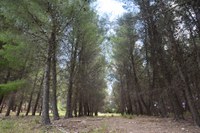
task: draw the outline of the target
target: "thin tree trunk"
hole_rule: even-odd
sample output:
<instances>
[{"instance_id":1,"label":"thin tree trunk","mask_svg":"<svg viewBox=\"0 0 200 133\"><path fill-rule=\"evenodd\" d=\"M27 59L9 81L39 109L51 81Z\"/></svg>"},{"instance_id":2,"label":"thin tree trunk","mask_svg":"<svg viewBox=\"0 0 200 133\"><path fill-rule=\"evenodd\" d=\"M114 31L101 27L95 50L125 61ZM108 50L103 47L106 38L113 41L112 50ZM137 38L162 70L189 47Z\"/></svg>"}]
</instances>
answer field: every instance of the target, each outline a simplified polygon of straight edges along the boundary
<instances>
[{"instance_id":1,"label":"thin tree trunk","mask_svg":"<svg viewBox=\"0 0 200 133\"><path fill-rule=\"evenodd\" d=\"M52 94L53 92L52 97L52 104L53 114L53 118L54 120L58 120L59 118L58 110L57 105L57 95L56 97L57 93L57 79L56 66L57 62L56 57L56 39L54 35L54 41L53 45L54 43L52 50L53 50L52 61L52 83L53 81L52 88Z\"/></svg>"},{"instance_id":2,"label":"thin tree trunk","mask_svg":"<svg viewBox=\"0 0 200 133\"><path fill-rule=\"evenodd\" d=\"M74 110L74 114L76 118L77 116L77 109L78 95L78 88L76 88L74 96L74 104L73 106Z\"/></svg>"},{"instance_id":3,"label":"thin tree trunk","mask_svg":"<svg viewBox=\"0 0 200 133\"><path fill-rule=\"evenodd\" d=\"M24 94L22 94L20 102L18 108L16 115L16 116L20 116L19 115L21 111L22 106L24 98Z\"/></svg>"},{"instance_id":4,"label":"thin tree trunk","mask_svg":"<svg viewBox=\"0 0 200 133\"><path fill-rule=\"evenodd\" d=\"M4 106L5 100L5 96L4 95L0 96L4 99L2 99L3 101L1 103L0 113L2 113ZM10 76L10 69L8 69L6 77L4 81L5 85L8 81ZM10 96L9 101L10 103L11 98ZM7 111L8 115L7 113L8 116L10 112L8 112L8 110Z\"/></svg>"},{"instance_id":5,"label":"thin tree trunk","mask_svg":"<svg viewBox=\"0 0 200 133\"><path fill-rule=\"evenodd\" d=\"M67 96L67 111L65 115L66 118L71 118L72 116L72 92L73 82L71 78L70 78L68 91ZM71 73L70 75L72 75Z\"/></svg>"},{"instance_id":6,"label":"thin tree trunk","mask_svg":"<svg viewBox=\"0 0 200 133\"><path fill-rule=\"evenodd\" d=\"M35 104L32 111L32 115L34 116L36 112L38 106L39 100L41 96L41 93L44 79L44 75L43 73L42 77L39 88L39 91L38 91L36 99Z\"/></svg>"},{"instance_id":7,"label":"thin tree trunk","mask_svg":"<svg viewBox=\"0 0 200 133\"><path fill-rule=\"evenodd\" d=\"M125 101L124 95L125 97L124 90L124 86L123 82L122 75L120 75L120 113L123 115L125 112L125 104L124 99Z\"/></svg>"},{"instance_id":8,"label":"thin tree trunk","mask_svg":"<svg viewBox=\"0 0 200 133\"><path fill-rule=\"evenodd\" d=\"M27 109L25 116L27 116L29 114L31 106L33 94L35 89L38 76L38 72L35 77L32 90L30 96Z\"/></svg>"},{"instance_id":9,"label":"thin tree trunk","mask_svg":"<svg viewBox=\"0 0 200 133\"><path fill-rule=\"evenodd\" d=\"M98 111L96 109L95 114L95 116L98 116Z\"/></svg>"},{"instance_id":10,"label":"thin tree trunk","mask_svg":"<svg viewBox=\"0 0 200 133\"><path fill-rule=\"evenodd\" d=\"M42 114L42 105L41 103L39 110L39 116L43 115Z\"/></svg>"},{"instance_id":11,"label":"thin tree trunk","mask_svg":"<svg viewBox=\"0 0 200 133\"><path fill-rule=\"evenodd\" d=\"M183 109L180 103L176 94L173 90L173 88L171 88L170 84L168 88L169 89L168 92L167 91L169 97L170 97L171 104L173 107L174 115L174 119L177 120L184 119L183 114Z\"/></svg>"},{"instance_id":12,"label":"thin tree trunk","mask_svg":"<svg viewBox=\"0 0 200 133\"><path fill-rule=\"evenodd\" d=\"M160 102L159 100L160 105L160 109L159 107L161 114L162 117L167 117L167 112L166 107L164 103L164 101L162 97L160 97Z\"/></svg>"},{"instance_id":13,"label":"thin tree trunk","mask_svg":"<svg viewBox=\"0 0 200 133\"><path fill-rule=\"evenodd\" d=\"M71 118L72 116L72 99L73 89L72 91L73 87L73 83L75 71L76 61L77 55L78 43L76 43L74 48L73 46L72 49L73 51L71 55L72 57L72 58L70 62L70 70L69 74L70 72L69 79L69 83L67 97L67 104L66 108L67 106L65 117L67 118Z\"/></svg>"},{"instance_id":14,"label":"thin tree trunk","mask_svg":"<svg viewBox=\"0 0 200 133\"><path fill-rule=\"evenodd\" d=\"M155 83L155 64L153 63L152 72L153 76L152 74L152 80L151 82L150 69L150 57L148 55L148 44L147 39L148 39L147 35L148 31L147 27L145 25L145 33L146 31L145 35L145 39L144 46L145 50L146 64L146 68L148 79L148 91L149 91L148 95L149 93L148 98L148 102L147 111L147 115L151 115L151 107L153 103L152 102L152 94L153 96L152 90L154 89ZM152 62L155 62L155 58L153 58L152 59L153 60ZM152 56L154 57L154 55Z\"/></svg>"},{"instance_id":15,"label":"thin tree trunk","mask_svg":"<svg viewBox=\"0 0 200 133\"><path fill-rule=\"evenodd\" d=\"M51 123L50 121L49 114L49 94L50 82L50 78L51 62L52 46L51 47L52 43L52 41L51 39L48 45L48 49L47 58L45 65L45 69L44 82L43 93L42 108L42 124L47 125Z\"/></svg>"},{"instance_id":16,"label":"thin tree trunk","mask_svg":"<svg viewBox=\"0 0 200 133\"><path fill-rule=\"evenodd\" d=\"M0 105L3 103L4 95L0 95Z\"/></svg>"},{"instance_id":17,"label":"thin tree trunk","mask_svg":"<svg viewBox=\"0 0 200 133\"><path fill-rule=\"evenodd\" d=\"M6 97L4 96L3 100L0 107L0 112L1 114L3 110Z\"/></svg>"},{"instance_id":18,"label":"thin tree trunk","mask_svg":"<svg viewBox=\"0 0 200 133\"><path fill-rule=\"evenodd\" d=\"M83 97L81 96L83 96L81 91L80 89L79 96L79 115L78 113L79 117L82 116L83 116L83 99L82 101Z\"/></svg>"},{"instance_id":19,"label":"thin tree trunk","mask_svg":"<svg viewBox=\"0 0 200 133\"><path fill-rule=\"evenodd\" d=\"M132 109L132 105L131 96L130 97L131 93L130 90L131 92L129 84L129 78L130 78L128 74L128 71L126 74L126 80L127 94L127 112L128 114L132 114L133 113Z\"/></svg>"},{"instance_id":20,"label":"thin tree trunk","mask_svg":"<svg viewBox=\"0 0 200 133\"><path fill-rule=\"evenodd\" d=\"M15 92L11 92L10 96L9 97L8 106L5 116L9 116L10 114L10 112L14 105L14 102L16 91Z\"/></svg>"}]
</instances>

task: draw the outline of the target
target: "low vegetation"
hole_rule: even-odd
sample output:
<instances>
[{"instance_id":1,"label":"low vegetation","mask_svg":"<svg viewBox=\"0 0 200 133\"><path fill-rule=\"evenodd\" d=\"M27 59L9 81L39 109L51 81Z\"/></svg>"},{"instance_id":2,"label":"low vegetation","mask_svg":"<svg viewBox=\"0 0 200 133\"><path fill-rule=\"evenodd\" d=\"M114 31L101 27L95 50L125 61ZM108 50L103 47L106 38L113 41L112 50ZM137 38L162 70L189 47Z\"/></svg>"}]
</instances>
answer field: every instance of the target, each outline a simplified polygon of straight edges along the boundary
<instances>
[{"instance_id":1,"label":"low vegetation","mask_svg":"<svg viewBox=\"0 0 200 133\"><path fill-rule=\"evenodd\" d=\"M29 116L25 117L23 116L17 117L15 116L12 116L8 117L0 118L0 131L3 133L45 133L62 133L56 127L52 126L42 126L41 124L40 117L38 116L32 117L34 116Z\"/></svg>"}]
</instances>

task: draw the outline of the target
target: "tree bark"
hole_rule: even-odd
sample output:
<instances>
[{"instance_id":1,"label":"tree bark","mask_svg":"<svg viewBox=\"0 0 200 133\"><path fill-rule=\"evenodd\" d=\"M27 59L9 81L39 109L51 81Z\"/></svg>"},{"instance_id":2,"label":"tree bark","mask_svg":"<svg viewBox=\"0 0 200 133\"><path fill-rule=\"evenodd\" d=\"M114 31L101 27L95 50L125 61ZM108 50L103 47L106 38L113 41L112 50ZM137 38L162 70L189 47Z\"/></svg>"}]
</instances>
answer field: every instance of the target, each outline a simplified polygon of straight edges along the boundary
<instances>
[{"instance_id":1,"label":"tree bark","mask_svg":"<svg viewBox=\"0 0 200 133\"><path fill-rule=\"evenodd\" d=\"M3 100L0 107L0 112L1 114L3 110L6 97L4 96Z\"/></svg>"},{"instance_id":2,"label":"tree bark","mask_svg":"<svg viewBox=\"0 0 200 133\"><path fill-rule=\"evenodd\" d=\"M139 107L142 114L143 113L144 113L143 109L144 108L140 107L141 106L143 106L147 112L148 108L147 110L148 107L145 102L143 98L143 96L141 92L141 88L138 78L135 66L135 63L134 58L132 53L131 52L131 57L132 69L134 82L136 86L135 89L137 90L135 90L139 104Z\"/></svg>"},{"instance_id":3,"label":"tree bark","mask_svg":"<svg viewBox=\"0 0 200 133\"><path fill-rule=\"evenodd\" d=\"M4 95L0 95L0 105L3 103Z\"/></svg>"},{"instance_id":4,"label":"tree bark","mask_svg":"<svg viewBox=\"0 0 200 133\"><path fill-rule=\"evenodd\" d=\"M178 44L173 36L173 32L169 27L168 31L169 29L169 38L171 42L174 46L172 46L173 56L176 62L176 66L177 66L180 77L184 83L185 83L186 87L184 87L184 89L186 96L190 111L191 111L193 118L194 121L196 125L198 125L200 128L200 116L197 108L194 102L194 99L193 98L191 89L189 79L188 72L187 67L186 69L183 59L183 55L181 54L183 54L180 48L179 49L179 44Z\"/></svg>"},{"instance_id":5,"label":"tree bark","mask_svg":"<svg viewBox=\"0 0 200 133\"><path fill-rule=\"evenodd\" d=\"M56 57L56 49L57 51L56 46L56 40L55 33L52 37L54 38L52 38L53 40L53 44L52 48L53 46L52 51L53 51L52 60L52 84L53 82L52 87L52 104L53 114L53 118L54 120L58 120L59 118L58 110L57 105L57 79L56 66L57 62Z\"/></svg>"},{"instance_id":6,"label":"tree bark","mask_svg":"<svg viewBox=\"0 0 200 133\"><path fill-rule=\"evenodd\" d=\"M65 115L66 118L71 118L72 116L72 91L73 83L72 79L70 79L69 84L69 86L67 96L67 111ZM70 77L73 75L71 74L70 73L71 76Z\"/></svg>"},{"instance_id":7,"label":"tree bark","mask_svg":"<svg viewBox=\"0 0 200 133\"><path fill-rule=\"evenodd\" d=\"M38 106L39 100L41 96L41 93L44 79L44 75L43 73L42 77L39 88L39 91L38 91L36 99L35 104L32 111L32 116L34 116L36 112Z\"/></svg>"},{"instance_id":8,"label":"tree bark","mask_svg":"<svg viewBox=\"0 0 200 133\"><path fill-rule=\"evenodd\" d=\"M50 78L51 62L52 46L52 42L51 39L48 45L48 49L47 58L45 65L44 83L43 92L42 108L42 124L47 125L51 123L50 121L49 114L49 94L50 82Z\"/></svg>"},{"instance_id":9,"label":"tree bark","mask_svg":"<svg viewBox=\"0 0 200 133\"><path fill-rule=\"evenodd\" d=\"M13 108L14 102L16 91L15 92L11 92L10 96L9 97L8 106L5 116L9 116L10 114L11 109Z\"/></svg>"},{"instance_id":10,"label":"tree bark","mask_svg":"<svg viewBox=\"0 0 200 133\"><path fill-rule=\"evenodd\" d=\"M67 107L65 116L66 118L70 118L73 117L72 114L72 99L73 89L72 91L73 87L73 83L75 72L76 61L77 55L78 44L77 42L73 48L72 46L72 51L73 51L71 55L70 68L69 83L68 87L67 100L67 104L66 108Z\"/></svg>"},{"instance_id":11,"label":"tree bark","mask_svg":"<svg viewBox=\"0 0 200 133\"><path fill-rule=\"evenodd\" d=\"M27 116L29 114L31 106L33 94L35 89L38 75L38 72L35 77L32 90L30 96L27 109L25 116Z\"/></svg>"},{"instance_id":12,"label":"tree bark","mask_svg":"<svg viewBox=\"0 0 200 133\"><path fill-rule=\"evenodd\" d=\"M76 118L78 116L77 111L78 97L78 88L76 88L74 96L74 104L73 102L74 114Z\"/></svg>"},{"instance_id":13,"label":"tree bark","mask_svg":"<svg viewBox=\"0 0 200 133\"><path fill-rule=\"evenodd\" d=\"M19 115L21 111L22 106L24 98L24 94L22 94L21 98L17 111L16 116L20 116Z\"/></svg>"},{"instance_id":14,"label":"tree bark","mask_svg":"<svg viewBox=\"0 0 200 133\"><path fill-rule=\"evenodd\" d=\"M124 99L125 101L124 95L125 97L124 87L122 75L120 75L120 113L123 115L125 112L125 104Z\"/></svg>"},{"instance_id":15,"label":"tree bark","mask_svg":"<svg viewBox=\"0 0 200 133\"><path fill-rule=\"evenodd\" d=\"M197 108L195 104L193 99L190 85L188 77L185 75L183 73L180 66L178 66L179 71L181 79L185 82L186 86L187 87L184 87L185 92L186 96L190 111L191 111L193 119L196 125L198 125L200 128L200 116Z\"/></svg>"},{"instance_id":16,"label":"tree bark","mask_svg":"<svg viewBox=\"0 0 200 133\"><path fill-rule=\"evenodd\" d=\"M80 90L79 95L79 112L78 116L81 117L79 116L83 116L83 96L81 91L83 90Z\"/></svg>"}]
</instances>

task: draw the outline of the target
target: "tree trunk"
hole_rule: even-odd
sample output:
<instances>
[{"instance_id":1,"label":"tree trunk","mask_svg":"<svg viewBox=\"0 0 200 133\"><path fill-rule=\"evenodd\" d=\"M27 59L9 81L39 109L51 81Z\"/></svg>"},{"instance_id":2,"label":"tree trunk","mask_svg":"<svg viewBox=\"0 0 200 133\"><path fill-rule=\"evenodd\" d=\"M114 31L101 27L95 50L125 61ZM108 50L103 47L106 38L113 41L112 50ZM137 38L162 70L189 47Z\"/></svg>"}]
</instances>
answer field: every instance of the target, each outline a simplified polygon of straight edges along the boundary
<instances>
[{"instance_id":1,"label":"tree trunk","mask_svg":"<svg viewBox=\"0 0 200 133\"><path fill-rule=\"evenodd\" d=\"M51 62L52 46L51 46L52 44L51 39L48 45L48 49L47 58L45 65L45 69L44 82L43 93L42 108L42 124L47 125L51 123L50 121L49 114L49 96L50 80L50 74Z\"/></svg>"},{"instance_id":2,"label":"tree trunk","mask_svg":"<svg viewBox=\"0 0 200 133\"><path fill-rule=\"evenodd\" d=\"M144 113L143 108L142 110L142 105L146 110L147 112L148 109L146 108L148 108L145 102L144 101L141 91L141 87L138 79L137 72L136 71L134 58L132 53L131 52L131 57L132 69L134 81L136 87L135 88L136 90L135 91L138 99L139 105L140 106L141 106L141 107L140 107L139 107L141 111L141 113Z\"/></svg>"},{"instance_id":3,"label":"tree trunk","mask_svg":"<svg viewBox=\"0 0 200 133\"><path fill-rule=\"evenodd\" d=\"M200 116L197 108L195 104L193 99L190 85L189 80L187 75L184 75L182 71L180 66L178 66L181 79L185 82L186 86L187 87L184 87L185 92L187 100L187 102L189 106L189 108L192 114L193 119L196 125L197 124L200 128Z\"/></svg>"},{"instance_id":4,"label":"tree trunk","mask_svg":"<svg viewBox=\"0 0 200 133\"><path fill-rule=\"evenodd\" d=\"M121 74L120 76L120 113L123 115L125 112L125 104L124 99L125 101L124 95L125 97L124 86L122 76Z\"/></svg>"},{"instance_id":5,"label":"tree trunk","mask_svg":"<svg viewBox=\"0 0 200 133\"><path fill-rule=\"evenodd\" d=\"M162 97L160 97L160 102L159 100L160 106L159 110L160 108L160 113L162 117L167 117L167 111L165 106L164 101Z\"/></svg>"},{"instance_id":6,"label":"tree trunk","mask_svg":"<svg viewBox=\"0 0 200 133\"><path fill-rule=\"evenodd\" d=\"M42 114L42 105L41 103L39 110L39 116L43 115Z\"/></svg>"},{"instance_id":7,"label":"tree trunk","mask_svg":"<svg viewBox=\"0 0 200 133\"><path fill-rule=\"evenodd\" d=\"M76 61L77 56L78 42L77 44L76 42L75 47L72 47L72 51L73 51L71 54L70 68L69 83L67 97L67 104L66 108L67 106L65 117L67 118L71 118L72 116L72 99L73 89L72 91L73 87L73 83L75 71Z\"/></svg>"},{"instance_id":8,"label":"tree trunk","mask_svg":"<svg viewBox=\"0 0 200 133\"><path fill-rule=\"evenodd\" d=\"M35 115L37 108L40 97L40 95L41 91L40 90L37 94L37 95L36 99L35 104L32 111L32 116L36 116Z\"/></svg>"},{"instance_id":9,"label":"tree trunk","mask_svg":"<svg viewBox=\"0 0 200 133\"><path fill-rule=\"evenodd\" d=\"M169 88L168 92L167 92L170 99L171 104L173 108L174 115L174 119L177 120L184 119L183 114L183 108L180 103L176 94L173 89L174 88L171 88L170 84L169 87L167 88Z\"/></svg>"},{"instance_id":10,"label":"tree trunk","mask_svg":"<svg viewBox=\"0 0 200 133\"><path fill-rule=\"evenodd\" d=\"M79 116L77 114L77 109L78 95L78 88L76 88L74 96L74 103L73 107L74 109L74 113L75 117Z\"/></svg>"},{"instance_id":11,"label":"tree trunk","mask_svg":"<svg viewBox=\"0 0 200 133\"><path fill-rule=\"evenodd\" d=\"M78 113L79 117L82 116L83 116L83 102L82 98L83 100L82 96L83 96L81 91L80 89L79 96L79 115Z\"/></svg>"},{"instance_id":12,"label":"tree trunk","mask_svg":"<svg viewBox=\"0 0 200 133\"><path fill-rule=\"evenodd\" d=\"M4 107L5 99L7 97L4 96L3 100L0 107L0 113L2 113Z\"/></svg>"},{"instance_id":13,"label":"tree trunk","mask_svg":"<svg viewBox=\"0 0 200 133\"><path fill-rule=\"evenodd\" d=\"M95 114L95 116L98 116L98 111L96 109Z\"/></svg>"},{"instance_id":14,"label":"tree trunk","mask_svg":"<svg viewBox=\"0 0 200 133\"><path fill-rule=\"evenodd\" d=\"M9 116L10 114L11 109L13 108L14 102L16 91L15 92L11 92L10 96L9 97L8 106L5 116Z\"/></svg>"},{"instance_id":15,"label":"tree trunk","mask_svg":"<svg viewBox=\"0 0 200 133\"><path fill-rule=\"evenodd\" d=\"M67 96L67 111L65 115L66 118L71 118L72 116L72 91L73 83L72 79L70 79L69 84L69 86Z\"/></svg>"},{"instance_id":16,"label":"tree trunk","mask_svg":"<svg viewBox=\"0 0 200 133\"><path fill-rule=\"evenodd\" d=\"M4 97L4 95L0 95L0 106L2 104Z\"/></svg>"},{"instance_id":17,"label":"tree trunk","mask_svg":"<svg viewBox=\"0 0 200 133\"><path fill-rule=\"evenodd\" d=\"M132 108L133 110L132 105L131 92L131 90L130 85L131 87L130 82L130 75L128 71L126 70L127 71L126 74L126 84L127 98L127 114L132 114L133 113Z\"/></svg>"},{"instance_id":18,"label":"tree trunk","mask_svg":"<svg viewBox=\"0 0 200 133\"><path fill-rule=\"evenodd\" d=\"M41 96L41 92L43 84L44 78L44 73L42 76L41 82L39 87L39 91L38 91L36 99L35 104L32 111L32 116L34 116L36 112L38 105L39 100Z\"/></svg>"},{"instance_id":19,"label":"tree trunk","mask_svg":"<svg viewBox=\"0 0 200 133\"><path fill-rule=\"evenodd\" d=\"M16 116L20 116L19 115L21 111L22 105L23 104L24 96L23 95L25 94L22 94L20 102L18 108L16 115Z\"/></svg>"},{"instance_id":20,"label":"tree trunk","mask_svg":"<svg viewBox=\"0 0 200 133\"><path fill-rule=\"evenodd\" d=\"M148 35L147 37L148 30L146 26L145 27L145 33L146 31L145 36L144 44L145 52L146 64L146 68L148 80L148 92L149 90L148 97L148 102L147 111L147 115L151 115L151 107L153 103L152 101L152 97L153 95L152 90L154 89L155 83L155 71L156 73L155 69L155 65L156 64L152 63L153 64L152 67L152 80L151 82L150 67L150 58L148 54L148 41L147 43ZM155 59L156 58L152 58L153 61L151 62L156 62L154 61ZM154 55L152 56L154 57Z\"/></svg>"},{"instance_id":21,"label":"tree trunk","mask_svg":"<svg viewBox=\"0 0 200 133\"><path fill-rule=\"evenodd\" d=\"M57 79L56 66L57 62L56 57L56 49L57 51L56 46L56 39L54 34L53 39L53 43L54 41L52 51L53 51L52 60L52 84L53 82L52 87L52 94L53 92L52 97L52 104L53 114L53 118L54 120L58 120L59 118L58 110L57 105Z\"/></svg>"},{"instance_id":22,"label":"tree trunk","mask_svg":"<svg viewBox=\"0 0 200 133\"><path fill-rule=\"evenodd\" d=\"M179 45L178 43L175 39L173 35L173 30L169 28L169 33L168 33L170 41L171 41L171 45L173 44L172 48L173 54L173 58L174 58L176 62L176 66L177 66L180 77L184 83L185 83L186 87L184 87L184 89L186 96L190 111L191 111L193 118L194 122L200 127L200 116L197 108L194 102L194 101L191 90L189 79L188 72L187 68L186 68L183 60L184 58L183 59L183 54L180 48L179 49Z\"/></svg>"},{"instance_id":23,"label":"tree trunk","mask_svg":"<svg viewBox=\"0 0 200 133\"><path fill-rule=\"evenodd\" d=\"M33 87L31 92L30 97L28 104L27 110L25 116L27 116L29 114L31 106L33 94L35 89L38 75L38 73L37 73L34 80Z\"/></svg>"}]
</instances>

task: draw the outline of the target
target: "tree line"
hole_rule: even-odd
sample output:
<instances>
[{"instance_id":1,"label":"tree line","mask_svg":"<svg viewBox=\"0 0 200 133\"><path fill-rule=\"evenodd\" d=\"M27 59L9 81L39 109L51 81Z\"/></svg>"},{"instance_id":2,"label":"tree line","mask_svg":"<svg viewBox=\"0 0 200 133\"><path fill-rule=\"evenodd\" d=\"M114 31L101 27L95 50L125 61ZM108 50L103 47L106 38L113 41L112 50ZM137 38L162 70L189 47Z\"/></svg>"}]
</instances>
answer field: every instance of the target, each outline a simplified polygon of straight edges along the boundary
<instances>
[{"instance_id":1,"label":"tree line","mask_svg":"<svg viewBox=\"0 0 200 133\"><path fill-rule=\"evenodd\" d=\"M200 45L200 2L197 0L140 0L125 0L125 5L129 12L123 15L118 21L118 26L116 29L116 34L111 37L113 49L112 67L115 79L113 86L113 98L119 111L123 114L154 115L163 117L167 117L173 114L175 120L185 119L189 111L196 125L200 126L200 117L199 113L200 105L199 103L200 95ZM133 3L136 5L137 9L133 9Z\"/></svg>"},{"instance_id":2,"label":"tree line","mask_svg":"<svg viewBox=\"0 0 200 133\"><path fill-rule=\"evenodd\" d=\"M9 0L1 0L0 3L0 113L5 113L5 116L9 116L11 112L15 112L18 117L20 114L28 116L32 111L32 116L37 113L42 116L42 124L50 124L49 112L52 111L54 120L58 120L60 118L58 110L66 110L65 118L69 118L75 116L87 116L98 115L98 112L104 103L104 99L106 95L106 84L105 80L106 62L100 46L103 40L103 32L102 27L96 12L94 10L89 4L93 1L77 0L68 0L64 1L58 0L19 0L15 1Z\"/></svg>"}]
</instances>

